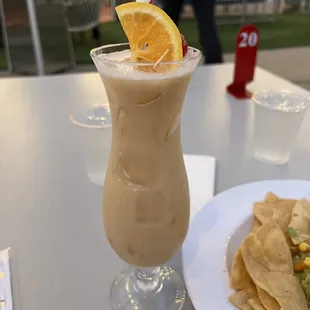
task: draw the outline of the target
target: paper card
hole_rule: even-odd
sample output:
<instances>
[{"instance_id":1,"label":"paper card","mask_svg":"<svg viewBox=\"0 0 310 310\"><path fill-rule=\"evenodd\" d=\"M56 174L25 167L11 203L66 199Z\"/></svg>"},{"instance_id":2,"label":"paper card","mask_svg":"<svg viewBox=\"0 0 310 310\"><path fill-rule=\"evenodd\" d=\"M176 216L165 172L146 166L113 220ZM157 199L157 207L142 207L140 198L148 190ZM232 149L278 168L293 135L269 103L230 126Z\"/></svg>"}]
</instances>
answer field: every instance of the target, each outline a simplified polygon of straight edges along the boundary
<instances>
[{"instance_id":1,"label":"paper card","mask_svg":"<svg viewBox=\"0 0 310 310\"><path fill-rule=\"evenodd\" d=\"M10 248L8 248L1 251L0 252L0 309L3 310L13 310L12 297L10 271L9 252Z\"/></svg>"},{"instance_id":2,"label":"paper card","mask_svg":"<svg viewBox=\"0 0 310 310\"><path fill-rule=\"evenodd\" d=\"M215 172L216 161L214 157L209 156L197 155L193 155L185 154L184 159L188 177L190 194L190 198L191 210L191 220L197 212L204 206L204 204L212 198L214 194Z\"/></svg>"}]
</instances>

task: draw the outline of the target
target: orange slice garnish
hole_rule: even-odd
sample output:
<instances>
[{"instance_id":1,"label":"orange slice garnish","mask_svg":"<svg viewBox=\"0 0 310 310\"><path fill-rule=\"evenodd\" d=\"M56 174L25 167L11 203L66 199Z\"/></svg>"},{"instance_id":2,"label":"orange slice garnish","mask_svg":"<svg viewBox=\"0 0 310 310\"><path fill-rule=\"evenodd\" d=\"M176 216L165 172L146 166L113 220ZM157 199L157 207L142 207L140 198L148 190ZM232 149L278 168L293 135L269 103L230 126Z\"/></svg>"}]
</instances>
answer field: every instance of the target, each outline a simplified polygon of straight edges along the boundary
<instances>
[{"instance_id":1,"label":"orange slice garnish","mask_svg":"<svg viewBox=\"0 0 310 310\"><path fill-rule=\"evenodd\" d=\"M129 41L131 52L131 60L135 62L150 62L155 63L159 61L164 62L179 61L183 59L182 50L182 42L178 28L166 13L155 5L139 2L130 2L116 7L116 11L125 33Z\"/></svg>"}]
</instances>

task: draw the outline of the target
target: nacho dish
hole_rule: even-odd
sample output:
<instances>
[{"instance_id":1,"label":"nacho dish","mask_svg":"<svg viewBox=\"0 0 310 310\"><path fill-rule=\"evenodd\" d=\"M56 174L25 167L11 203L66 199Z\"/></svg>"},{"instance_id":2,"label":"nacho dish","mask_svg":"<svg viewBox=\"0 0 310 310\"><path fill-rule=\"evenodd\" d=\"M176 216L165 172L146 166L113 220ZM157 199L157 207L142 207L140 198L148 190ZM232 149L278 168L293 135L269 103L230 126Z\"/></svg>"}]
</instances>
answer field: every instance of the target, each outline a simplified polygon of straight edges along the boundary
<instances>
[{"instance_id":1,"label":"nacho dish","mask_svg":"<svg viewBox=\"0 0 310 310\"><path fill-rule=\"evenodd\" d=\"M230 302L240 309L247 310L310 310L310 202L305 199L298 200L292 199L281 199L269 191L263 202L254 202L253 207L254 220L251 233L244 239L233 260L230 276L230 287L236 290L229 298Z\"/></svg>"}]
</instances>

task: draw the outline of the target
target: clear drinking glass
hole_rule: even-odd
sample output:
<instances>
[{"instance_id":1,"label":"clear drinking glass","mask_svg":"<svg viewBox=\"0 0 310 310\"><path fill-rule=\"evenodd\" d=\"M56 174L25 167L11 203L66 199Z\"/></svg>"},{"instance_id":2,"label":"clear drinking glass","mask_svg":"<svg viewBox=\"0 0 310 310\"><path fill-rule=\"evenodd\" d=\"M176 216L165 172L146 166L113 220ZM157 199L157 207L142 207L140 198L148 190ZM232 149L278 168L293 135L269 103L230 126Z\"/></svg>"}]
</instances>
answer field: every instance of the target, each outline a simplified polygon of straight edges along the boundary
<instances>
[{"instance_id":1,"label":"clear drinking glass","mask_svg":"<svg viewBox=\"0 0 310 310\"><path fill-rule=\"evenodd\" d=\"M282 164L288 162L293 146L295 142L304 116L309 105L309 99L301 95L284 91L264 90L254 94L252 98L255 104L255 116L254 139L254 156L260 161L271 164Z\"/></svg>"},{"instance_id":2,"label":"clear drinking glass","mask_svg":"<svg viewBox=\"0 0 310 310\"><path fill-rule=\"evenodd\" d=\"M76 129L80 146L89 180L96 185L103 186L104 182L105 174L108 164L108 160L111 143L112 129L109 104L105 104L85 106L77 104L71 113L70 118L71 122L76 125Z\"/></svg>"},{"instance_id":3,"label":"clear drinking glass","mask_svg":"<svg viewBox=\"0 0 310 310\"><path fill-rule=\"evenodd\" d=\"M183 102L191 76L201 57L200 51L190 47L187 56L183 61L170 63L136 63L130 62L129 44L106 45L92 50L90 54L100 75L106 90L111 111L112 123L112 140L110 157L105 180L103 199L103 214L105 231L110 245L121 258L133 267L127 268L115 278L111 290L111 298L114 309L172 310L181 308L185 299L185 287L181 278L173 269L164 265L176 252L181 246L187 233L189 221L189 194L187 177L181 148L180 125Z\"/></svg>"}]
</instances>

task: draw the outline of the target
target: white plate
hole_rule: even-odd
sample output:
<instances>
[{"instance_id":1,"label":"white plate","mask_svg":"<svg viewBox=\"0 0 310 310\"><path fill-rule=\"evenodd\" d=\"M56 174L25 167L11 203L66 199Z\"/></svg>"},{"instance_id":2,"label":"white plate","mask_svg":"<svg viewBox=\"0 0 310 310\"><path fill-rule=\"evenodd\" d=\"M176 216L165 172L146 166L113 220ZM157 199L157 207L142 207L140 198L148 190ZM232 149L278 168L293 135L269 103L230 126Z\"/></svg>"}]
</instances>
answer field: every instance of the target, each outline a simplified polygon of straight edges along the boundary
<instances>
[{"instance_id":1,"label":"white plate","mask_svg":"<svg viewBox=\"0 0 310 310\"><path fill-rule=\"evenodd\" d=\"M253 217L252 214L252 205L254 201L262 200L267 192L271 191L283 198L310 198L310 182L306 181L292 180L274 180L270 181L264 181L247 184L236 187L223 192L216 196L203 207L196 215L191 222L189 232L183 246L182 252L184 269L184 277L189 294L196 310L231 310L236 308L227 301L228 296L233 292L228 286L229 276L228 272L232 263L232 259L242 240L250 232Z\"/></svg>"}]
</instances>

